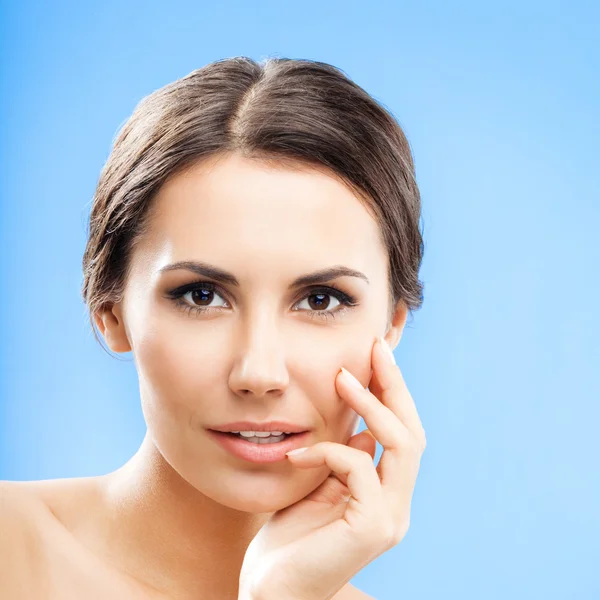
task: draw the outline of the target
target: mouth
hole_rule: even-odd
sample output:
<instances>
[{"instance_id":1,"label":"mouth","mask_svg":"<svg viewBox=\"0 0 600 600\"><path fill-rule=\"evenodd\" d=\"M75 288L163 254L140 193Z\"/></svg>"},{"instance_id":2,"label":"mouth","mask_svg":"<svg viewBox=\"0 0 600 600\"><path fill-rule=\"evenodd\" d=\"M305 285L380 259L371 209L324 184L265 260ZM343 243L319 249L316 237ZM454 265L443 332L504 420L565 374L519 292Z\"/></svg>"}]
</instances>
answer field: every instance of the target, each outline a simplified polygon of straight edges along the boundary
<instances>
[{"instance_id":1,"label":"mouth","mask_svg":"<svg viewBox=\"0 0 600 600\"><path fill-rule=\"evenodd\" d=\"M286 452L307 445L310 435L309 431L265 437L245 437L237 433L216 431L208 429L209 435L223 448L232 454L247 461L257 463L267 463L286 460Z\"/></svg>"},{"instance_id":2,"label":"mouth","mask_svg":"<svg viewBox=\"0 0 600 600\"><path fill-rule=\"evenodd\" d=\"M272 444L277 443L298 435L301 435L307 432L293 433L288 434L284 433L278 436L270 435L268 437L264 436L244 436L240 433L228 432L221 432L214 430L217 433L222 433L225 435L233 437L244 440L251 443L264 444Z\"/></svg>"}]
</instances>

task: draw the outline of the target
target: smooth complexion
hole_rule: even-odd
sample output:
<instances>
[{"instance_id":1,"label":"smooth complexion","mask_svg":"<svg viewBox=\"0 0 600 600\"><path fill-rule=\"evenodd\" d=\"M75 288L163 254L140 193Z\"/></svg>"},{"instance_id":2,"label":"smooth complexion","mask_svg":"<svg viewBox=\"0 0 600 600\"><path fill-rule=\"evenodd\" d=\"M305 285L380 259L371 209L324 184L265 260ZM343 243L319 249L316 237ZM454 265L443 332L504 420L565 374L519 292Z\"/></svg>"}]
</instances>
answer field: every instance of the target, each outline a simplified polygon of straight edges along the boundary
<instances>
[{"instance_id":1,"label":"smooth complexion","mask_svg":"<svg viewBox=\"0 0 600 600\"><path fill-rule=\"evenodd\" d=\"M77 531L88 547L139 581L174 598L236 598L237 580L247 545L272 513L305 497L329 476L329 469L299 470L288 461L263 465L249 463L231 456L211 440L204 428L241 419L260 421L283 418L313 429L309 443L328 440L345 444L358 428L359 416L338 396L333 382L342 365L366 386L371 378L370 355L374 339L382 334L393 349L399 341L407 314L400 304L387 330L388 305L387 256L377 223L354 193L326 169L276 164L229 153L194 165L166 181L153 201L150 230L134 251L123 301L97 317L97 323L109 347L116 352L132 352L139 377L140 395L148 432L137 454L124 467L99 479L99 506L84 516L86 525ZM289 287L297 277L339 265L363 273L364 277L343 276L316 286ZM224 283L185 269L168 268L179 261L204 262L233 274L240 284ZM215 284L215 291L200 289L175 301L172 290L201 281ZM334 286L354 299L354 307L343 307L333 295L321 297L326 286ZM329 318L310 313L320 306Z\"/></svg>"}]
</instances>

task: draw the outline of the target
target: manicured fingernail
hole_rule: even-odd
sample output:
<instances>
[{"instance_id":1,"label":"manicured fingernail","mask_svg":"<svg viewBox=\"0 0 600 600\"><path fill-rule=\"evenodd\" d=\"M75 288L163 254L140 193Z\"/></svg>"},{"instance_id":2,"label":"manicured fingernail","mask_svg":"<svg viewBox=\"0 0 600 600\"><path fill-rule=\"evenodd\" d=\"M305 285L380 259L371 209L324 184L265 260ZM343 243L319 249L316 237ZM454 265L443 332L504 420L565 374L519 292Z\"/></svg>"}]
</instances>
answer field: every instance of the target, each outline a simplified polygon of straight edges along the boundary
<instances>
[{"instance_id":1,"label":"manicured fingernail","mask_svg":"<svg viewBox=\"0 0 600 600\"><path fill-rule=\"evenodd\" d=\"M383 337L379 337L382 347L392 363L396 365L396 361L393 353L390 347L387 343L385 339Z\"/></svg>"},{"instance_id":2,"label":"manicured fingernail","mask_svg":"<svg viewBox=\"0 0 600 600\"><path fill-rule=\"evenodd\" d=\"M306 451L309 448L307 447L304 447L296 449L286 452L286 455L297 454L299 454Z\"/></svg>"},{"instance_id":3,"label":"manicured fingernail","mask_svg":"<svg viewBox=\"0 0 600 600\"><path fill-rule=\"evenodd\" d=\"M351 385L364 391L364 388L360 382L348 371L343 367L341 367L342 373L343 373L343 377L345 377L347 382Z\"/></svg>"}]
</instances>

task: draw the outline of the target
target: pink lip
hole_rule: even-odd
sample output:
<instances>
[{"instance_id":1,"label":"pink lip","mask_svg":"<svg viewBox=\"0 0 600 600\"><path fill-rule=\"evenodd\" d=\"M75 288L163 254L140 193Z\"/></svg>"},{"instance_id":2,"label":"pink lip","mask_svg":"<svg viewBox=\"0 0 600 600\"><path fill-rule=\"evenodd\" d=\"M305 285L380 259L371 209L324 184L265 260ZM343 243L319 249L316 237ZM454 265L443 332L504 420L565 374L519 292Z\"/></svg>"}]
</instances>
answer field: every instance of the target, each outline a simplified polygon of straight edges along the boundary
<instances>
[{"instance_id":1,"label":"pink lip","mask_svg":"<svg viewBox=\"0 0 600 600\"><path fill-rule=\"evenodd\" d=\"M290 433L301 433L311 429L312 428L294 424L284 421L273 421L261 423L246 421L239 421L237 422L212 426L209 429L216 431L227 432L238 431L276 431Z\"/></svg>"},{"instance_id":2,"label":"pink lip","mask_svg":"<svg viewBox=\"0 0 600 600\"><path fill-rule=\"evenodd\" d=\"M283 441L269 444L259 444L250 442L231 434L211 430L207 430L210 436L226 450L232 454L247 461L255 463L269 463L287 459L285 452L308 445L309 432L300 433L291 435Z\"/></svg>"}]
</instances>

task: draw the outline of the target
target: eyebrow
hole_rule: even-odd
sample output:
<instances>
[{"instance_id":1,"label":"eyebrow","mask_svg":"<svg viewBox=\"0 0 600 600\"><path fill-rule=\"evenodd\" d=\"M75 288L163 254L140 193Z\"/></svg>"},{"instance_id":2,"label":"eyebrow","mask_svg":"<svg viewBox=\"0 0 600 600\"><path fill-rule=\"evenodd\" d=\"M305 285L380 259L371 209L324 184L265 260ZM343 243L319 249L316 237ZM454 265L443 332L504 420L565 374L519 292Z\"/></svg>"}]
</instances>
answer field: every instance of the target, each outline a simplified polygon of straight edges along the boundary
<instances>
[{"instance_id":1,"label":"eyebrow","mask_svg":"<svg viewBox=\"0 0 600 600\"><path fill-rule=\"evenodd\" d=\"M191 261L180 261L167 265L159 269L159 273L163 273L181 269L190 271L198 275L210 278L225 284L229 284L238 287L240 286L238 279L232 274L220 268L205 262ZM289 288L294 289L305 286L325 283L344 276L361 278L368 284L370 283L366 275L359 271L340 265L321 269L311 273L303 275L297 278L290 284Z\"/></svg>"}]
</instances>

